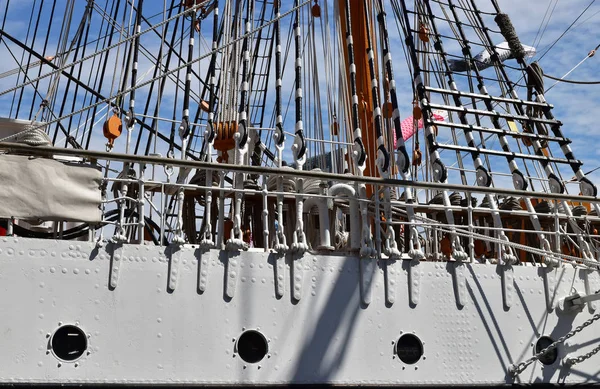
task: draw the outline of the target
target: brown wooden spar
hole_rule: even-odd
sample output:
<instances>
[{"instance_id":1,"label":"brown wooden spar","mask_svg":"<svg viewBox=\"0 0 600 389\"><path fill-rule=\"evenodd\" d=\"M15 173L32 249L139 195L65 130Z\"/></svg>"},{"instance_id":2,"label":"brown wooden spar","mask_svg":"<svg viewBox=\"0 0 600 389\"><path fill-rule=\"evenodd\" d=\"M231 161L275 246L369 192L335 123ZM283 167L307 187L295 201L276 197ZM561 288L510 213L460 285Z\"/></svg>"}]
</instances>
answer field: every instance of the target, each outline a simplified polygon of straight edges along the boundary
<instances>
[{"instance_id":1,"label":"brown wooden spar","mask_svg":"<svg viewBox=\"0 0 600 389\"><path fill-rule=\"evenodd\" d=\"M350 0L351 31L350 32L353 39L356 71L356 81L357 93L359 100L359 121L366 153L367 154L366 167L363 175L372 177L377 176L377 171L375 162L377 157L377 151L376 138L373 123L373 110L374 112L371 83L369 72L369 63L367 53L368 48L366 14L364 5L362 0ZM339 16L341 29L340 33L344 40L348 30L346 19L346 0L338 0L340 12ZM348 60L348 46L343 44L347 82L346 83L350 89L350 74ZM373 52L375 56L375 64L377 67L377 50L375 40L373 38ZM367 195L370 199L373 193L373 188L367 185ZM371 0L367 0L369 5L370 10L373 6ZM371 36L376 36L374 31L371 27ZM351 91L348 89L348 96L352 95ZM377 25L373 21L370 26ZM378 69L375 74L379 74Z\"/></svg>"}]
</instances>

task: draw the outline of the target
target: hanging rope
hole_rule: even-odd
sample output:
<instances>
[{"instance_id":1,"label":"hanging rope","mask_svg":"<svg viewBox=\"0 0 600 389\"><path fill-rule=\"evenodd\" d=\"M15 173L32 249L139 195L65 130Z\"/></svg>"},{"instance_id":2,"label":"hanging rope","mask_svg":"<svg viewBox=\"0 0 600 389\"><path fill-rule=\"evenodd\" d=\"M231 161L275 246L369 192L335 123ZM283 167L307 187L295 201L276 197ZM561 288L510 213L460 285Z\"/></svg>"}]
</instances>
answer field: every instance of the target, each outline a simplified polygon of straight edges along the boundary
<instances>
[{"instance_id":1,"label":"hanging rope","mask_svg":"<svg viewBox=\"0 0 600 389\"><path fill-rule=\"evenodd\" d=\"M526 70L528 78L527 77L528 98L531 98L530 94L534 88L538 93L544 93L544 79L543 81L544 74L543 70L540 65L536 62L535 62L527 66Z\"/></svg>"},{"instance_id":2,"label":"hanging rope","mask_svg":"<svg viewBox=\"0 0 600 389\"><path fill-rule=\"evenodd\" d=\"M545 74L544 73L544 77L561 82L573 84L586 85L596 85L600 84L600 80L594 81L584 81L568 80L555 77ZM550 90L550 89L551 88L547 89Z\"/></svg>"}]
</instances>

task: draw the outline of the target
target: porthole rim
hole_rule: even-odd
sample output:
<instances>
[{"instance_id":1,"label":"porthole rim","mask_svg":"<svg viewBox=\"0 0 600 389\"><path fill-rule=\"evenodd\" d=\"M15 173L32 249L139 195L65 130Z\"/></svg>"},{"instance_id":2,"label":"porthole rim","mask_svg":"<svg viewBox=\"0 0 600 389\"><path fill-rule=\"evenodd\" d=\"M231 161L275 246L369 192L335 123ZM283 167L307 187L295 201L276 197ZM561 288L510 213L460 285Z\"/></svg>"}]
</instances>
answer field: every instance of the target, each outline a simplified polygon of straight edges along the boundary
<instances>
[{"instance_id":1,"label":"porthole rim","mask_svg":"<svg viewBox=\"0 0 600 389\"><path fill-rule=\"evenodd\" d=\"M425 350L425 342L413 331L411 332L401 332L398 337L394 340L393 345L393 354L394 358L398 360L401 363L407 366L416 366L417 363L425 361L426 357ZM417 339L420 345L421 349L421 355L418 360L412 363L407 363L403 361L399 356L397 350L400 339L405 336L411 336Z\"/></svg>"},{"instance_id":2,"label":"porthole rim","mask_svg":"<svg viewBox=\"0 0 600 389\"><path fill-rule=\"evenodd\" d=\"M257 328L246 329L242 330L241 334L236 338L235 337L235 342L234 355L238 355L243 362L254 365L263 361L269 354L269 346L270 340ZM239 351L239 341L244 335L249 333L254 333L259 334L263 341L266 347L265 352L261 359L255 362L250 362L245 360L241 355Z\"/></svg>"},{"instance_id":3,"label":"porthole rim","mask_svg":"<svg viewBox=\"0 0 600 389\"><path fill-rule=\"evenodd\" d=\"M90 340L89 336L86 332L80 325L73 323L63 323L58 326L52 333L48 341L48 349L51 353L59 362L64 363L73 363L77 362L85 356L89 348L90 344L89 340ZM57 355L54 349L53 345L53 341L56 334L60 329L66 327L74 327L83 334L85 342L85 347L82 354L78 357L72 360L67 360L62 358Z\"/></svg>"},{"instance_id":4,"label":"porthole rim","mask_svg":"<svg viewBox=\"0 0 600 389\"><path fill-rule=\"evenodd\" d=\"M542 335L537 338L537 339L533 344L532 351L532 355L536 355L538 353L537 349L537 345L540 340L543 339L547 339L551 342L550 344L554 343L556 340L553 339L552 336L548 335ZM559 351L559 347L561 345L559 345L552 350L556 352L556 357L552 363L547 364L543 362L542 362L541 358L539 359L540 363L544 366L551 366L557 363L560 359Z\"/></svg>"}]
</instances>

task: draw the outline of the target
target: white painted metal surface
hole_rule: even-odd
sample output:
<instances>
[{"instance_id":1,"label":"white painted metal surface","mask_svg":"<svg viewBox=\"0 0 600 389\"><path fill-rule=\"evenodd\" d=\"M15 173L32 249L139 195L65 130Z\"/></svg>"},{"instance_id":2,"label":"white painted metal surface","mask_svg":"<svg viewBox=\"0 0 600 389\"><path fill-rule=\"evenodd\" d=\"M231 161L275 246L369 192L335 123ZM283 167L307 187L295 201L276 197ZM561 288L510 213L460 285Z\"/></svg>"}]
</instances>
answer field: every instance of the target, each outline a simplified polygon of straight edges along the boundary
<instances>
[{"instance_id":1,"label":"white painted metal surface","mask_svg":"<svg viewBox=\"0 0 600 389\"><path fill-rule=\"evenodd\" d=\"M277 254L245 252L230 256L224 251L205 251L189 246L171 255L168 248L135 245L111 246L95 249L93 244L3 237L0 241L0 367L0 383L96 383L241 384L324 383L357 385L364 384L441 384L564 383L598 382L598 355L570 368L562 363L563 356L586 353L597 346L600 324L594 323L558 348L558 360L547 367L536 361L514 380L507 372L508 366L533 356L535 342L542 334L558 339L592 316L588 307L578 313L563 313L558 309L547 310L573 290L600 289L599 275L570 268L551 269L514 266L513 288L503 292L501 267L463 264L457 277L454 263L421 262L412 270L419 273L419 303L410 303L409 261L380 263L360 278L358 257L305 255L301 258L286 258L283 280L278 278ZM87 352L77 361L60 363L49 346L50 338L59 325L76 324L89 336ZM259 363L245 363L237 353L236 342L244 330L257 329L268 341L268 354ZM424 354L415 365L404 364L394 355L395 343L402 333L414 332L423 343ZM510 309L502 293L513 293ZM284 295L277 294L283 281ZM372 273L371 283L364 279Z\"/></svg>"}]
</instances>

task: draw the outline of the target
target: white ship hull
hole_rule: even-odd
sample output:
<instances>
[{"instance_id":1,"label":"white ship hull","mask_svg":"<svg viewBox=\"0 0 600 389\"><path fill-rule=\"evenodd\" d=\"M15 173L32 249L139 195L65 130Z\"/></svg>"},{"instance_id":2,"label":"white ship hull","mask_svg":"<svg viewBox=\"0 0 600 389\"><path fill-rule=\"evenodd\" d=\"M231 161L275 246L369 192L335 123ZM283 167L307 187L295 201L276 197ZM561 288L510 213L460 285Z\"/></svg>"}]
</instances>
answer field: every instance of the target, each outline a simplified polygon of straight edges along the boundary
<instances>
[{"instance_id":1,"label":"white ship hull","mask_svg":"<svg viewBox=\"0 0 600 389\"><path fill-rule=\"evenodd\" d=\"M565 313L558 309L560 299L573 293L600 289L599 274L566 267L556 269L522 266L512 268L465 264L456 271L456 263L422 262L412 267L410 261L363 261L362 271L358 257L306 254L300 259L259 252L242 252L238 254L214 250L208 252L189 246L171 255L169 248L135 245L109 246L98 249L91 243L9 238L0 239L0 302L2 343L0 383L77 384L290 384L321 383L345 385L419 385L537 383L589 383L598 381L598 364L593 358L569 367L563 362L564 356L588 353L597 343L598 331L591 325L558 347L557 360L547 367L537 360L515 379L508 371L509 366L533 356L536 340L545 334L555 341L592 316L589 305L577 313ZM58 360L53 343L57 328L73 324L89 337L82 356L69 362ZM240 358L239 339L244 331L256 330L269 342L263 359L253 364ZM396 352L396 342L404 333L414 333L422 343L423 354L415 364L402 363Z\"/></svg>"}]
</instances>

